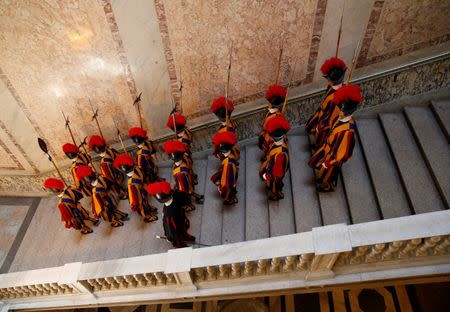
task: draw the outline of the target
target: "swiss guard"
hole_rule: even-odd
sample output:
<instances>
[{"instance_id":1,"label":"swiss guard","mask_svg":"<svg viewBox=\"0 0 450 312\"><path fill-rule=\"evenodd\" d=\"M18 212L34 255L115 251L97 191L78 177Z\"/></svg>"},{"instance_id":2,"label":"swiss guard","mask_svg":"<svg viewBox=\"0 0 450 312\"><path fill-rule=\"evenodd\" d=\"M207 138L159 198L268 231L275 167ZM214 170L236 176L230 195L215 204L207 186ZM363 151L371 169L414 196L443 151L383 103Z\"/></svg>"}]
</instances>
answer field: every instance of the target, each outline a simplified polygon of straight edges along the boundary
<instances>
[{"instance_id":1,"label":"swiss guard","mask_svg":"<svg viewBox=\"0 0 450 312\"><path fill-rule=\"evenodd\" d=\"M86 223L86 221L90 221L95 225L97 225L99 221L90 217L88 212L83 207L80 201L83 197L81 192L71 186L65 187L64 183L62 180L54 178L47 178L44 183L44 187L50 191L59 198L57 205L61 215L61 219L67 229L73 228L80 231L83 234L88 234L93 232L91 228Z\"/></svg>"},{"instance_id":2,"label":"swiss guard","mask_svg":"<svg viewBox=\"0 0 450 312\"><path fill-rule=\"evenodd\" d=\"M147 131L139 127L135 127L130 129L128 135L136 145L137 144L138 149L136 154L137 158L137 165L141 170L144 175L145 183L149 183L158 180L158 171L157 167L155 163L154 154L157 152L152 143L147 136Z\"/></svg>"},{"instance_id":3,"label":"swiss guard","mask_svg":"<svg viewBox=\"0 0 450 312\"><path fill-rule=\"evenodd\" d=\"M166 126L172 130L176 134L177 140L184 144L185 148L185 158L192 172L193 182L196 186L198 183L198 179L197 175L193 172L193 162L192 157L191 146L193 139L193 135L190 129L186 125L186 118L182 115L178 113L174 112L169 116L167 121Z\"/></svg>"},{"instance_id":4,"label":"swiss guard","mask_svg":"<svg viewBox=\"0 0 450 312\"><path fill-rule=\"evenodd\" d=\"M339 110L335 110L335 103L333 100L334 94L338 89L342 87L347 67L345 63L340 58L332 57L324 62L320 69L323 75L327 80L328 84L325 98L322 102L320 107L316 111L309 119L306 125L306 131L315 137L315 144L312 146L318 148L324 143L333 123L339 115Z\"/></svg>"},{"instance_id":5,"label":"swiss guard","mask_svg":"<svg viewBox=\"0 0 450 312\"><path fill-rule=\"evenodd\" d=\"M62 147L64 154L70 159L72 163L70 169L75 185L76 189L82 192L85 196L90 197L92 194L92 190L91 186L84 181L78 179L76 173L76 169L80 166L89 164L89 156L79 150L78 146L74 144L70 143L65 143Z\"/></svg>"},{"instance_id":6,"label":"swiss guard","mask_svg":"<svg viewBox=\"0 0 450 312\"><path fill-rule=\"evenodd\" d=\"M120 211L117 206L118 204L114 197L112 189L113 187L113 182L103 175L98 175L88 166L81 166L77 168L76 173L79 179L83 179L92 186L93 190L92 200L93 198L93 212L96 219L102 218L105 221L110 223L112 227L118 227L123 225L122 221L127 220L128 214Z\"/></svg>"},{"instance_id":7,"label":"swiss guard","mask_svg":"<svg viewBox=\"0 0 450 312\"><path fill-rule=\"evenodd\" d=\"M184 207L190 202L189 196L185 193L172 190L169 183L165 181L161 182L156 182L148 185L147 188L148 193L152 194L159 202L163 204L163 226L166 239L171 242L174 247L177 248L187 247L187 242L195 242L195 237L187 233L190 226L190 222L186 216Z\"/></svg>"},{"instance_id":8,"label":"swiss guard","mask_svg":"<svg viewBox=\"0 0 450 312\"><path fill-rule=\"evenodd\" d=\"M157 209L149 204L148 199L148 194L145 187L145 181L143 172L140 167L134 166L134 158L126 154L121 154L115 159L114 163L114 167L120 170L128 176L128 196L131 210L137 212L142 217L144 222L149 223L158 220L157 213Z\"/></svg>"},{"instance_id":9,"label":"swiss guard","mask_svg":"<svg viewBox=\"0 0 450 312\"><path fill-rule=\"evenodd\" d=\"M319 170L317 174L317 189L321 192L329 192L334 191L337 185L339 175L342 164L350 159L355 145L355 125L352 114L356 109L358 105L363 99L359 86L344 86L335 92L333 101L337 107L341 107L338 117L332 126L329 134L326 138L325 142L312 156L309 162L310 167Z\"/></svg>"},{"instance_id":10,"label":"swiss guard","mask_svg":"<svg viewBox=\"0 0 450 312\"><path fill-rule=\"evenodd\" d=\"M106 142L102 136L96 135L90 137L88 144L89 148L99 155L100 155L101 159L100 163L102 176L106 177L110 181L112 182L112 188L115 193L122 199L127 199L127 194L125 190L122 185L124 181L124 177L122 173L118 170L114 168L113 163L115 159L119 153L114 149L108 146L107 146Z\"/></svg>"},{"instance_id":11,"label":"swiss guard","mask_svg":"<svg viewBox=\"0 0 450 312\"><path fill-rule=\"evenodd\" d=\"M174 179L174 189L179 192L183 192L187 194L195 200L199 204L203 203L203 196L195 193L195 185L194 187L192 172L189 167L185 154L185 145L179 141L175 140L166 141L163 147L165 152L170 158L174 163L172 169L172 175ZM189 212L195 209L195 207L192 203L185 205L186 212Z\"/></svg>"},{"instance_id":12,"label":"swiss guard","mask_svg":"<svg viewBox=\"0 0 450 312\"><path fill-rule=\"evenodd\" d=\"M237 192L238 166L238 161L233 151L233 149L237 143L237 137L235 132L229 131L222 132L217 132L213 138L213 144L218 148L218 155L221 161L221 166L218 172L215 173L211 178L211 180L218 188L219 193L225 205L231 205L238 203Z\"/></svg>"},{"instance_id":13,"label":"swiss guard","mask_svg":"<svg viewBox=\"0 0 450 312\"><path fill-rule=\"evenodd\" d=\"M211 106L211 110L216 116L219 119L220 123L219 127L216 132L217 133L228 131L236 133L236 127L231 115L234 109L234 105L230 99L226 100L223 96L218 98L213 101ZM238 146L234 144L232 151L238 162L240 158L240 150ZM219 146L213 144L213 155L219 158L220 153Z\"/></svg>"},{"instance_id":14,"label":"swiss guard","mask_svg":"<svg viewBox=\"0 0 450 312\"><path fill-rule=\"evenodd\" d=\"M259 135L258 144L259 148L266 154L270 147L273 142L272 138L267 131L267 122L273 118L277 116L283 116L282 112L282 108L286 97L287 91L283 86L277 85L270 85L266 93L265 97L269 103L268 106L268 111L265 117L262 130Z\"/></svg>"},{"instance_id":15,"label":"swiss guard","mask_svg":"<svg viewBox=\"0 0 450 312\"><path fill-rule=\"evenodd\" d=\"M290 123L282 116L275 116L268 121L266 125L266 130L273 142L267 152L265 160L260 167L259 172L261 179L265 181L267 190L269 191L269 200L273 200L276 201L284 198L283 187L284 186L283 179L289 167L289 152L286 137L287 132L290 130Z\"/></svg>"}]
</instances>

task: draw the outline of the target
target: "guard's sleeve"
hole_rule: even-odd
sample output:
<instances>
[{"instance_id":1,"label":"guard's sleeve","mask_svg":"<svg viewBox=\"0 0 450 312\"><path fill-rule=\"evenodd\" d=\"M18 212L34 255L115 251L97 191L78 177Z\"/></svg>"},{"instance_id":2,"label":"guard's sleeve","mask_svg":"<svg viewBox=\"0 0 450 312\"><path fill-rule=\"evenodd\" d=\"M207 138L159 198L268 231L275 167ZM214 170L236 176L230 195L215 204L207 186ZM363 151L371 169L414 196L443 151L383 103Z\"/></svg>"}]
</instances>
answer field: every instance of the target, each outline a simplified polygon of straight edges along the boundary
<instances>
[{"instance_id":1,"label":"guard's sleeve","mask_svg":"<svg viewBox=\"0 0 450 312\"><path fill-rule=\"evenodd\" d=\"M274 177L279 178L283 178L287 170L287 158L285 153L281 153L275 157L275 161L274 165L273 172Z\"/></svg>"},{"instance_id":2,"label":"guard's sleeve","mask_svg":"<svg viewBox=\"0 0 450 312\"><path fill-rule=\"evenodd\" d=\"M102 162L101 165L101 171L104 176L110 180L114 180L114 176L112 168L110 163L104 162Z\"/></svg>"},{"instance_id":3,"label":"guard's sleeve","mask_svg":"<svg viewBox=\"0 0 450 312\"><path fill-rule=\"evenodd\" d=\"M174 176L174 179L176 183L176 189L182 192L189 192L189 181L186 172L180 172Z\"/></svg>"},{"instance_id":4,"label":"guard's sleeve","mask_svg":"<svg viewBox=\"0 0 450 312\"><path fill-rule=\"evenodd\" d=\"M355 139L353 131L345 131L333 143L335 145L331 150L331 156L330 154L327 162L326 160L325 166L330 167L337 163L344 162L351 158L355 144Z\"/></svg>"},{"instance_id":5,"label":"guard's sleeve","mask_svg":"<svg viewBox=\"0 0 450 312\"><path fill-rule=\"evenodd\" d=\"M129 200L130 204L130 208L134 211L140 206L142 202L142 198L140 193L136 186L137 185L131 184L128 185Z\"/></svg>"}]
</instances>

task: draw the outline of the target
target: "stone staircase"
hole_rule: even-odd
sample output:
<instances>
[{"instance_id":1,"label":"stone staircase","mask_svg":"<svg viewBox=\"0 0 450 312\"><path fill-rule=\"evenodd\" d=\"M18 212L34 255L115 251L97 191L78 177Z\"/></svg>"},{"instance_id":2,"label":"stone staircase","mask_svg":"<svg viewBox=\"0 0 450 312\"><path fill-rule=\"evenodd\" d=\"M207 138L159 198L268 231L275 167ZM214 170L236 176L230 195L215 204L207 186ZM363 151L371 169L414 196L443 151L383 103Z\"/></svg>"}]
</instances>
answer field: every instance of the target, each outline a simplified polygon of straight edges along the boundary
<instances>
[{"instance_id":1,"label":"stone staircase","mask_svg":"<svg viewBox=\"0 0 450 312\"><path fill-rule=\"evenodd\" d=\"M205 195L205 202L189 215L192 233L201 244L218 245L310 231L314 227L339 223L353 224L448 209L450 200L450 101L431 102L429 106L407 107L398 112L380 113L377 118L357 118L357 143L351 160L343 166L337 189L334 193L319 193L315 191L313 170L306 165L310 157L309 140L302 128L295 129L289 134L290 169L285 178L285 199L278 202L268 201L263 184L258 175L260 152L254 139L241 143L241 157L238 184L239 203L234 206L223 206L216 188L209 180L220 162L205 151L194 155L195 170L198 176L197 192ZM135 214L121 229L112 229L105 223L94 229L94 233L84 237L79 234L64 229L54 208L55 198L42 200L11 266L10 272L41 268L79 261L89 262L129 257L164 252L172 247L166 242L156 239L156 235L162 233L161 219L155 224L144 224ZM160 170L160 175L171 182L171 170L167 163ZM128 203L122 200L121 209L128 211Z\"/></svg>"}]
</instances>

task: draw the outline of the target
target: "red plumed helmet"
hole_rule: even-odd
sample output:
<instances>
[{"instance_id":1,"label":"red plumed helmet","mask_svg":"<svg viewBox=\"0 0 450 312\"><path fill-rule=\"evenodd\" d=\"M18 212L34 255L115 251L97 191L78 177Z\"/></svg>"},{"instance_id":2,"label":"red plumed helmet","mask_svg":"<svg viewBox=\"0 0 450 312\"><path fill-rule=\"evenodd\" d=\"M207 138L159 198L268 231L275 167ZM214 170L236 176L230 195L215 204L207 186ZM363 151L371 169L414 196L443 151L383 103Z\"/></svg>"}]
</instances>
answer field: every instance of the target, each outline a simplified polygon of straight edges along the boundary
<instances>
[{"instance_id":1,"label":"red plumed helmet","mask_svg":"<svg viewBox=\"0 0 450 312\"><path fill-rule=\"evenodd\" d=\"M279 85L270 85L267 91L266 90L265 98L268 100L275 96L278 96L284 99L285 99L287 91L286 90L283 86Z\"/></svg>"},{"instance_id":2,"label":"red plumed helmet","mask_svg":"<svg viewBox=\"0 0 450 312\"><path fill-rule=\"evenodd\" d=\"M180 114L176 113L170 115L167 121L166 126L171 129L174 130L174 115L175 117L175 123L177 128L180 127L180 128L185 126L186 124L186 120L184 116Z\"/></svg>"},{"instance_id":3,"label":"red plumed helmet","mask_svg":"<svg viewBox=\"0 0 450 312\"><path fill-rule=\"evenodd\" d=\"M63 191L65 187L64 183L62 180L54 178L47 178L44 183L44 187L47 189L54 189Z\"/></svg>"},{"instance_id":4,"label":"red plumed helmet","mask_svg":"<svg viewBox=\"0 0 450 312\"><path fill-rule=\"evenodd\" d=\"M113 163L114 167L117 169L119 169L121 167L130 167L130 168L134 167L134 160L132 156L125 154L119 154L121 155L117 156Z\"/></svg>"},{"instance_id":5,"label":"red plumed helmet","mask_svg":"<svg viewBox=\"0 0 450 312\"><path fill-rule=\"evenodd\" d=\"M232 102L229 98L226 102L225 97L222 96L222 97L217 98L212 102L211 109L212 112L215 113L222 108L225 108L225 104L227 101L227 108L229 113L231 113L233 111L234 107Z\"/></svg>"},{"instance_id":6,"label":"red plumed helmet","mask_svg":"<svg viewBox=\"0 0 450 312\"><path fill-rule=\"evenodd\" d=\"M84 165L82 165L76 168L76 173L77 177L79 180L83 180L84 178L89 176L93 174L94 172L92 168L88 166Z\"/></svg>"},{"instance_id":7,"label":"red plumed helmet","mask_svg":"<svg viewBox=\"0 0 450 312\"><path fill-rule=\"evenodd\" d=\"M65 154L69 153L78 154L79 150L79 148L74 144L70 143L67 143L62 146L63 151Z\"/></svg>"},{"instance_id":8,"label":"red plumed helmet","mask_svg":"<svg viewBox=\"0 0 450 312\"><path fill-rule=\"evenodd\" d=\"M91 150L94 149L95 146L105 146L106 144L106 142L102 136L98 135L94 135L90 137L88 144L88 146Z\"/></svg>"},{"instance_id":9,"label":"red plumed helmet","mask_svg":"<svg viewBox=\"0 0 450 312\"><path fill-rule=\"evenodd\" d=\"M359 86L354 85L350 85L348 86L344 86L340 88L335 92L333 96L333 100L334 104L339 106L340 105L344 102L350 101L354 102L359 103L363 101L363 97L361 94L361 90Z\"/></svg>"},{"instance_id":10,"label":"red plumed helmet","mask_svg":"<svg viewBox=\"0 0 450 312\"><path fill-rule=\"evenodd\" d=\"M148 193L152 195L161 194L170 194L171 190L170 183L165 181L161 181L163 182L158 182L152 183L147 185L147 189Z\"/></svg>"},{"instance_id":11,"label":"red plumed helmet","mask_svg":"<svg viewBox=\"0 0 450 312\"><path fill-rule=\"evenodd\" d=\"M181 142L177 140L171 140L164 143L164 150L167 155L180 152L180 153L184 153L186 150L185 145Z\"/></svg>"},{"instance_id":12,"label":"red plumed helmet","mask_svg":"<svg viewBox=\"0 0 450 312\"><path fill-rule=\"evenodd\" d=\"M131 127L128 133L128 136L131 138L135 137L146 138L147 136L147 131L139 127L133 127L132 129Z\"/></svg>"},{"instance_id":13,"label":"red plumed helmet","mask_svg":"<svg viewBox=\"0 0 450 312\"><path fill-rule=\"evenodd\" d=\"M235 132L229 131L225 131L223 132L218 132L214 135L212 140L214 145L228 144L235 145L237 142L237 136Z\"/></svg>"},{"instance_id":14,"label":"red plumed helmet","mask_svg":"<svg viewBox=\"0 0 450 312\"><path fill-rule=\"evenodd\" d=\"M347 67L344 61L338 58L334 57L332 57L324 62L321 67L321 69L320 69L323 75L326 76L331 69L336 68L340 68L343 70L347 69Z\"/></svg>"},{"instance_id":15,"label":"red plumed helmet","mask_svg":"<svg viewBox=\"0 0 450 312\"><path fill-rule=\"evenodd\" d=\"M282 129L286 131L286 132L290 130L291 127L290 126L289 122L282 116L275 116L267 121L266 128L267 132L270 133L271 133L278 129Z\"/></svg>"}]
</instances>

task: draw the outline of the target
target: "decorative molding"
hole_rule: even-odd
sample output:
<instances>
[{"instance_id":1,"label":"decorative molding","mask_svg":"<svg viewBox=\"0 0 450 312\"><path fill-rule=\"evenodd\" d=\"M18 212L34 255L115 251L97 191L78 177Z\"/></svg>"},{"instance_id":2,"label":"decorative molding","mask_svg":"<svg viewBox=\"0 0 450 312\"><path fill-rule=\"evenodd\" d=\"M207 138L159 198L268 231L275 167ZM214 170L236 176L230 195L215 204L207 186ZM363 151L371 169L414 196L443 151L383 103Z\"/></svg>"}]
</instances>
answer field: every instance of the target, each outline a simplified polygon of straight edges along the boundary
<instances>
[{"instance_id":1,"label":"decorative molding","mask_svg":"<svg viewBox=\"0 0 450 312\"><path fill-rule=\"evenodd\" d=\"M17 159L13 153L11 153L11 152L6 145L1 139L0 142L0 147L5 151L15 164L17 166L12 167L2 166L0 166L0 169L13 170L24 170L23 166L22 165Z\"/></svg>"}]
</instances>

